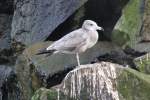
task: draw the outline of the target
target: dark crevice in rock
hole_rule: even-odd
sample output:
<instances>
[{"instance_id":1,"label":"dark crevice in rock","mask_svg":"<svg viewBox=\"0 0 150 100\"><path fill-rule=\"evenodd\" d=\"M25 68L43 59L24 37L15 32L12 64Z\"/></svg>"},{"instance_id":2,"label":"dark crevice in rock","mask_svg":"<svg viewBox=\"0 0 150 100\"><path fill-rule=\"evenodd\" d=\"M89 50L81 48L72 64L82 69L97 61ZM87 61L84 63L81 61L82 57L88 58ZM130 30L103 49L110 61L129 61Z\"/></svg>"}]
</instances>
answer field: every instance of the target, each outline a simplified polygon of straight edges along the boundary
<instances>
[{"instance_id":1,"label":"dark crevice in rock","mask_svg":"<svg viewBox=\"0 0 150 100\"><path fill-rule=\"evenodd\" d=\"M133 58L129 56L126 55L124 56L117 55L119 54L116 52L112 52L114 53L109 53L102 55L97 58L99 63L99 61L104 61L118 64L125 66L129 65L130 67L137 70L136 66L133 61Z\"/></svg>"},{"instance_id":2,"label":"dark crevice in rock","mask_svg":"<svg viewBox=\"0 0 150 100\"><path fill-rule=\"evenodd\" d=\"M13 51L13 54L17 56L18 55L22 53L25 48L25 45L19 42L17 42L13 40L12 39L11 47Z\"/></svg>"},{"instance_id":3,"label":"dark crevice in rock","mask_svg":"<svg viewBox=\"0 0 150 100\"><path fill-rule=\"evenodd\" d=\"M21 100L21 95L20 88L18 84L16 75L11 67L6 66L4 65L0 65L0 95L1 93L0 98L2 98L2 100Z\"/></svg>"},{"instance_id":4,"label":"dark crevice in rock","mask_svg":"<svg viewBox=\"0 0 150 100\"><path fill-rule=\"evenodd\" d=\"M93 63L101 61L105 61L119 64L124 66L128 66L136 70L138 70L136 64L134 63L134 59L138 57L142 56L146 54L146 52L142 52L136 51L134 49L127 47L129 48L124 49L124 55L122 54L117 53L119 52L113 52L113 51L110 53L109 53L99 56L95 62L91 62Z\"/></svg>"},{"instance_id":5,"label":"dark crevice in rock","mask_svg":"<svg viewBox=\"0 0 150 100\"><path fill-rule=\"evenodd\" d=\"M0 0L0 64L12 65L13 64L14 66L14 63L13 50L11 47L11 36L10 34L12 21L14 10L14 0Z\"/></svg>"},{"instance_id":6,"label":"dark crevice in rock","mask_svg":"<svg viewBox=\"0 0 150 100\"><path fill-rule=\"evenodd\" d=\"M60 84L64 78L67 74L68 73L72 70L73 70L73 66L72 68L69 68L63 71L61 71L53 75L48 77L46 81L47 81L46 84L47 82L47 86L45 87L49 88L56 85Z\"/></svg>"},{"instance_id":7,"label":"dark crevice in rock","mask_svg":"<svg viewBox=\"0 0 150 100\"><path fill-rule=\"evenodd\" d=\"M11 64L14 64L13 54L13 50L11 49L5 49L1 51L0 52L0 64L9 64L7 63Z\"/></svg>"},{"instance_id":8,"label":"dark crevice in rock","mask_svg":"<svg viewBox=\"0 0 150 100\"><path fill-rule=\"evenodd\" d=\"M114 0L113 2L110 0L89 0L86 4L79 9L71 16L64 22L58 26L46 40L50 40L53 41L57 40L68 33L69 32L77 28L81 27L82 24L84 20L88 19L96 21L100 27L101 26L104 27L105 32L99 32L99 40L110 40L111 36L111 33L115 25L119 18L120 18L123 7L126 5L129 0L124 0L124 2L120 2L120 0Z\"/></svg>"},{"instance_id":9,"label":"dark crevice in rock","mask_svg":"<svg viewBox=\"0 0 150 100\"><path fill-rule=\"evenodd\" d=\"M66 21L58 26L51 34L46 40L47 42L47 40L54 41L59 39L65 35L69 32L73 30L72 28L74 21L73 23L72 19L74 15L71 15Z\"/></svg>"},{"instance_id":10,"label":"dark crevice in rock","mask_svg":"<svg viewBox=\"0 0 150 100\"><path fill-rule=\"evenodd\" d=\"M0 0L0 13L3 14L1 13L5 14L9 14L12 15L14 12L14 0Z\"/></svg>"},{"instance_id":11,"label":"dark crevice in rock","mask_svg":"<svg viewBox=\"0 0 150 100\"><path fill-rule=\"evenodd\" d=\"M129 47L126 47L124 50L124 52L128 55L129 55L134 58L136 58L144 55L148 52L143 52L137 51Z\"/></svg>"}]
</instances>

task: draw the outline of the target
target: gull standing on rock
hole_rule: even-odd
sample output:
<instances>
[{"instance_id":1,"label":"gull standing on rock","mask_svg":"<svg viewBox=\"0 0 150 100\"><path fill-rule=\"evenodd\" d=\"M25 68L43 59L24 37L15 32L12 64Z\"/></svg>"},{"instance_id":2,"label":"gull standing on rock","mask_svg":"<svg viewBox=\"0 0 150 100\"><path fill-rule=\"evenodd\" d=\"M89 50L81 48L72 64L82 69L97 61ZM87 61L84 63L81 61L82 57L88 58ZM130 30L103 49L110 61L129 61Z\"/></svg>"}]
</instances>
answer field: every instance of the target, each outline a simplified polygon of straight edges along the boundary
<instances>
[{"instance_id":1,"label":"gull standing on rock","mask_svg":"<svg viewBox=\"0 0 150 100\"><path fill-rule=\"evenodd\" d=\"M50 55L56 53L60 53L58 52L62 53L71 54L76 54L76 58L77 60L78 66L80 66L79 55L80 53L84 52L89 48L90 48L96 44L98 40L98 34L97 30L103 30L103 28L98 26L95 21L89 20L85 20L81 28L80 28L69 33L60 39L51 44L50 46L43 50L42 50L38 53L36 54L38 55L42 54L46 54Z\"/></svg>"}]
</instances>

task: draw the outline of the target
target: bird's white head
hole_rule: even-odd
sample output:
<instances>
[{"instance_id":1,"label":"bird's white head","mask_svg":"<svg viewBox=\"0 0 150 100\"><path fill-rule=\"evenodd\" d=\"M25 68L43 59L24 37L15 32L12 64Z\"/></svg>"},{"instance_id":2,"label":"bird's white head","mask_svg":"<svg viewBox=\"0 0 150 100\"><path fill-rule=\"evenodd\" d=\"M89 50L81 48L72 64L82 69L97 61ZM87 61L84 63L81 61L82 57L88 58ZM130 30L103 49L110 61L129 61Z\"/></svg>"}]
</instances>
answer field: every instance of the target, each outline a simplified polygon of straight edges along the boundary
<instances>
[{"instance_id":1,"label":"bird's white head","mask_svg":"<svg viewBox=\"0 0 150 100\"><path fill-rule=\"evenodd\" d=\"M91 20L85 20L83 23L82 28L90 31L103 30L105 30L103 28L98 26L97 23Z\"/></svg>"}]
</instances>

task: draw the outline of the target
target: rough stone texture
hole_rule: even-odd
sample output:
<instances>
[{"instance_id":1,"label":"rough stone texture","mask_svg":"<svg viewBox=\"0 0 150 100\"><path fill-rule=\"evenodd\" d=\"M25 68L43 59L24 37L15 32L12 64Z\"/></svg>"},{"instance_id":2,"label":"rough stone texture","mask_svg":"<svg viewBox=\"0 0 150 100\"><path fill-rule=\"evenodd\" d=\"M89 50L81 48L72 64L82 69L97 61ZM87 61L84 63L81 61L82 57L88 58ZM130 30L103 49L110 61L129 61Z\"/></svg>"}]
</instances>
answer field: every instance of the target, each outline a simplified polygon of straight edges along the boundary
<instances>
[{"instance_id":1,"label":"rough stone texture","mask_svg":"<svg viewBox=\"0 0 150 100\"><path fill-rule=\"evenodd\" d=\"M23 100L21 94L19 87L19 84L17 82L16 76L11 66L1 65L0 66L0 100Z\"/></svg>"},{"instance_id":2,"label":"rough stone texture","mask_svg":"<svg viewBox=\"0 0 150 100\"><path fill-rule=\"evenodd\" d=\"M41 80L42 82L42 76L39 76L39 75L36 69L34 69L34 67L27 57L25 56L19 56L15 67L18 80L20 84L21 88L20 88L22 93L23 93L22 95L24 100L30 100L31 98L31 97L36 89L42 87L44 83L42 85ZM42 74L41 72L40 75Z\"/></svg>"},{"instance_id":3,"label":"rough stone texture","mask_svg":"<svg viewBox=\"0 0 150 100\"><path fill-rule=\"evenodd\" d=\"M39 41L42 41L46 39L56 27L68 18L73 12L84 4L87 0L69 0L71 1L65 0L45 0L44 2L40 0L23 0L25 1L20 0L16 0L15 4L16 8L14 14L12 25L11 37L16 41L21 42L21 43L26 45L30 45Z\"/></svg>"},{"instance_id":4,"label":"rough stone texture","mask_svg":"<svg viewBox=\"0 0 150 100\"><path fill-rule=\"evenodd\" d=\"M13 50L11 48L11 39L10 35L11 27L12 15L5 14L1 14L0 12L0 64L6 64L10 63L8 64L12 63L10 64L14 63L13 55L12 52ZM1 6L0 8L1 10Z\"/></svg>"},{"instance_id":5,"label":"rough stone texture","mask_svg":"<svg viewBox=\"0 0 150 100\"><path fill-rule=\"evenodd\" d=\"M143 10L144 0L130 0L123 10L122 15L115 26L113 32L112 36L112 40L116 43L121 46L128 45L133 47L139 40L139 39L138 35L139 36L142 24L142 19L144 11Z\"/></svg>"},{"instance_id":6,"label":"rough stone texture","mask_svg":"<svg viewBox=\"0 0 150 100\"><path fill-rule=\"evenodd\" d=\"M83 65L79 68L74 69L74 70L67 74L67 75L60 85L49 90L43 88L38 90L32 98L32 100L52 100L48 98L53 98L63 100L80 100L78 99L86 100L90 99L95 100L149 100L150 98L149 94L150 84L150 76L145 74L141 73L129 68L125 68L122 66L115 64L106 62L102 62L100 63L85 65Z\"/></svg>"},{"instance_id":7,"label":"rough stone texture","mask_svg":"<svg viewBox=\"0 0 150 100\"><path fill-rule=\"evenodd\" d=\"M12 16L10 15L4 14L0 14L0 51L4 49L9 49L10 47L10 40L11 42L10 37L11 26Z\"/></svg>"},{"instance_id":8,"label":"rough stone texture","mask_svg":"<svg viewBox=\"0 0 150 100\"><path fill-rule=\"evenodd\" d=\"M136 65L140 72L147 73L145 74L150 74L150 53L147 53L146 55L136 58L134 61Z\"/></svg>"},{"instance_id":9,"label":"rough stone texture","mask_svg":"<svg viewBox=\"0 0 150 100\"><path fill-rule=\"evenodd\" d=\"M142 52L150 52L150 42L142 42L144 43L140 43L136 44L133 48L137 51Z\"/></svg>"},{"instance_id":10,"label":"rough stone texture","mask_svg":"<svg viewBox=\"0 0 150 100\"><path fill-rule=\"evenodd\" d=\"M45 42L41 43L38 43L34 45L31 46L24 51L22 55L19 56L16 64L15 67L17 75L22 86L22 90L24 93L26 98L27 96L28 98L29 99L32 94L33 91L42 86L45 86L50 87L60 83L65 76L67 72L77 65L77 63L75 55L62 54L58 54L52 55L49 57L45 57L45 55L34 55L42 48L44 48L51 44L51 42ZM85 64L89 63L95 59L98 55L100 55L111 52L111 51L115 51L119 53L123 53L120 48L119 48L113 44L108 42L99 42L92 48L88 50L84 53L80 55L80 58L81 64Z\"/></svg>"},{"instance_id":11,"label":"rough stone texture","mask_svg":"<svg viewBox=\"0 0 150 100\"><path fill-rule=\"evenodd\" d=\"M149 41L150 43L150 11L149 13L150 7L150 0L145 0L144 7L145 8L144 11L143 21L143 25L141 30L142 40L145 41Z\"/></svg>"}]
</instances>

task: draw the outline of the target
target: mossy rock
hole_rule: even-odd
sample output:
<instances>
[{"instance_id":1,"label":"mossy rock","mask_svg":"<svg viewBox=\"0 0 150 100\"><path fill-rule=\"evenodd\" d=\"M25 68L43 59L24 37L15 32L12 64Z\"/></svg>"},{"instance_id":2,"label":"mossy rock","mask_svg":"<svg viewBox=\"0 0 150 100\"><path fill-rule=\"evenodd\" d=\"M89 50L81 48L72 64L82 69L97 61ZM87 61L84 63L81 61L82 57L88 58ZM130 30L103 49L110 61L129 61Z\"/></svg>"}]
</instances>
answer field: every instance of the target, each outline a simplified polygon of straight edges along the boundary
<instances>
[{"instance_id":1,"label":"mossy rock","mask_svg":"<svg viewBox=\"0 0 150 100\"><path fill-rule=\"evenodd\" d=\"M30 99L33 100L74 100L70 98L67 99L67 96L64 95L63 92L57 90L51 89L41 88L35 92L35 95Z\"/></svg>"},{"instance_id":2,"label":"mossy rock","mask_svg":"<svg viewBox=\"0 0 150 100\"><path fill-rule=\"evenodd\" d=\"M97 100L150 100L150 94L149 96L150 90L150 75L147 75L143 73L137 71L130 68L124 68L124 67L117 64L115 64L107 62L101 62L101 63L85 65L83 65L79 68L76 69L72 71L68 74L60 85L52 89L48 89L49 93L51 94L52 96L48 95L52 98L54 96L56 97L54 98L58 97L58 91L56 95L56 90L60 89L59 98L62 98L59 100L90 100L88 99ZM44 100L43 99L36 99L31 99L34 100ZM31 98L33 98L37 95L37 91L34 96ZM54 93L51 93L52 91L55 92L55 95L53 95L52 94ZM50 99L45 99L48 100L52 100ZM44 91L41 92L45 92L45 89ZM39 97L42 95L38 96Z\"/></svg>"},{"instance_id":3,"label":"mossy rock","mask_svg":"<svg viewBox=\"0 0 150 100\"><path fill-rule=\"evenodd\" d=\"M43 86L48 86L50 87L60 83L65 76L65 75L69 70L73 69L73 67L77 65L77 63L75 55L63 54L55 54L48 57L45 57L45 55L36 55L37 52L41 49L48 47L52 42L40 42L26 48L22 54L18 57L15 67L16 73L21 86L22 86L22 91L25 98L30 100L31 95L38 89ZM84 53L80 55L80 60L81 64L85 64L89 63L95 59L97 57L104 54L109 53L112 51L114 51L118 52L122 54L122 49L117 46L109 42L98 42L93 48L89 49ZM53 77L56 79L54 80L50 80L51 76L55 76L55 75L59 75L57 77Z\"/></svg>"},{"instance_id":4,"label":"mossy rock","mask_svg":"<svg viewBox=\"0 0 150 100\"><path fill-rule=\"evenodd\" d=\"M53 91L49 89L42 88L38 90L37 90L35 94L32 98L31 100L57 100L57 91Z\"/></svg>"},{"instance_id":5,"label":"mossy rock","mask_svg":"<svg viewBox=\"0 0 150 100\"><path fill-rule=\"evenodd\" d=\"M122 15L115 26L113 31L112 34L112 39L115 43L120 45L121 42L123 44L121 44L122 46L127 45L134 46L137 41L138 41L138 37L137 37L139 34L142 24L142 20L143 12L141 10L142 5L143 7L142 3L145 1L141 0L130 0L123 10Z\"/></svg>"},{"instance_id":6,"label":"mossy rock","mask_svg":"<svg viewBox=\"0 0 150 100\"><path fill-rule=\"evenodd\" d=\"M150 90L150 75L147 75L134 70L129 68L126 68L126 70L125 68L119 76L117 80L117 88L119 92L120 96L121 99L119 100L150 100L150 94L149 96Z\"/></svg>"},{"instance_id":7,"label":"mossy rock","mask_svg":"<svg viewBox=\"0 0 150 100\"><path fill-rule=\"evenodd\" d=\"M145 74L150 74L150 53L149 53L145 55L137 58L134 60L135 63L140 72L147 73Z\"/></svg>"}]
</instances>

